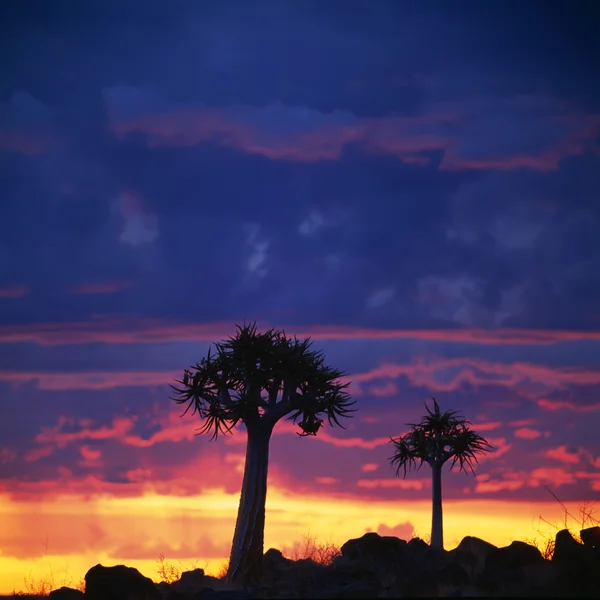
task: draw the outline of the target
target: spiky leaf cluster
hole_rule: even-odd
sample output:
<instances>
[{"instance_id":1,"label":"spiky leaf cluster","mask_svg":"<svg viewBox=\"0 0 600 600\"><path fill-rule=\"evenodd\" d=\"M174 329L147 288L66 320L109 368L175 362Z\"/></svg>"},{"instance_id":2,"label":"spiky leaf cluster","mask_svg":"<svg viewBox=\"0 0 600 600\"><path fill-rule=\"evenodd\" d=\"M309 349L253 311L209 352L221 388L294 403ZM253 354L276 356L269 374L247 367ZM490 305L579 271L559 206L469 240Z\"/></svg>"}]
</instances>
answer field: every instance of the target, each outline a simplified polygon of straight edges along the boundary
<instances>
[{"instance_id":1,"label":"spiky leaf cluster","mask_svg":"<svg viewBox=\"0 0 600 600\"><path fill-rule=\"evenodd\" d=\"M396 439L390 438L395 447L395 452L390 461L397 466L397 475L403 468L405 477L412 468L420 468L424 463L440 466L452 458L451 469L457 462L461 470L465 470L466 465L474 474L474 462L477 462L477 455L492 451L493 447L482 437L469 428L470 421L459 416L458 411L448 411L441 413L438 403L432 398L434 404L433 411L425 404L427 413L418 424L408 424L411 428L408 433Z\"/></svg>"},{"instance_id":2,"label":"spiky leaf cluster","mask_svg":"<svg viewBox=\"0 0 600 600\"><path fill-rule=\"evenodd\" d=\"M312 342L308 339L288 338L283 331L272 329L262 333L258 332L255 323L243 326L236 326L237 332L225 341L216 343L214 353L209 349L207 356L194 366L185 370L182 380L176 380L179 386L171 386L175 393L172 399L180 404L189 404L183 414L193 409L192 414L198 413L206 421L198 433L213 431L212 439L220 433L230 432L241 421L248 425L263 419L273 423L289 413L294 424L300 416L301 436L316 435L323 422L319 415L327 418L330 424L342 427L338 417L348 417L354 403L345 389L349 384L339 381L345 374L324 364L325 355L311 349Z\"/></svg>"}]
</instances>

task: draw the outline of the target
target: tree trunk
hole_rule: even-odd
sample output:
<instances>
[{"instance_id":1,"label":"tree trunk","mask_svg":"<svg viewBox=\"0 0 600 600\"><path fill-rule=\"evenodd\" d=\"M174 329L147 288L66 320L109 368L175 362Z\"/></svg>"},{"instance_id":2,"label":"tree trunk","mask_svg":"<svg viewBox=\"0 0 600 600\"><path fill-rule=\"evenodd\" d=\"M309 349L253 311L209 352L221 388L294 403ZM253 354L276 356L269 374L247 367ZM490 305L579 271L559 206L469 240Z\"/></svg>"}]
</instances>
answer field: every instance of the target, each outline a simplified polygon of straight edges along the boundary
<instances>
[{"instance_id":1,"label":"tree trunk","mask_svg":"<svg viewBox=\"0 0 600 600\"><path fill-rule=\"evenodd\" d=\"M432 520L431 541L430 543L431 547L443 548L443 529L442 506L442 486L441 482L442 464L432 464Z\"/></svg>"},{"instance_id":2,"label":"tree trunk","mask_svg":"<svg viewBox=\"0 0 600 600\"><path fill-rule=\"evenodd\" d=\"M266 501L269 449L269 444L273 426L263 421L247 426L248 436L245 465L240 502L231 551L227 577L227 581L250 585L256 583L261 568L264 548L265 507Z\"/></svg>"}]
</instances>

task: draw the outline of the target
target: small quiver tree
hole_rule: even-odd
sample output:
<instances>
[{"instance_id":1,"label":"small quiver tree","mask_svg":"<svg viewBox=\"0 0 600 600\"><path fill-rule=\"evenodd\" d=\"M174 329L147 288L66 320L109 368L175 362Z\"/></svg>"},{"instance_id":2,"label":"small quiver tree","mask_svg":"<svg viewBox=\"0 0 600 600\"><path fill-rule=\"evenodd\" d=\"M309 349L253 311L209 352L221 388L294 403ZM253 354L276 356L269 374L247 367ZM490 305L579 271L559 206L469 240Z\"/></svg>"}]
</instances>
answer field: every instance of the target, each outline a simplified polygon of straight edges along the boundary
<instances>
[{"instance_id":1,"label":"small quiver tree","mask_svg":"<svg viewBox=\"0 0 600 600\"><path fill-rule=\"evenodd\" d=\"M459 416L458 411L447 411L442 414L436 400L432 398L434 405L433 411L425 404L427 413L418 424L408 424L411 428L406 434L396 439L390 437L390 441L395 447L395 454L390 458L392 465L397 465L396 474L399 475L401 467L404 471L404 479L411 468L419 468L426 462L432 469L432 515L431 546L443 548L442 490L441 479L442 466L452 458L451 470L457 462L461 470L466 471L467 466L474 475L473 463L477 461L477 455L494 450L492 446L482 437L467 427L471 422Z\"/></svg>"}]
</instances>

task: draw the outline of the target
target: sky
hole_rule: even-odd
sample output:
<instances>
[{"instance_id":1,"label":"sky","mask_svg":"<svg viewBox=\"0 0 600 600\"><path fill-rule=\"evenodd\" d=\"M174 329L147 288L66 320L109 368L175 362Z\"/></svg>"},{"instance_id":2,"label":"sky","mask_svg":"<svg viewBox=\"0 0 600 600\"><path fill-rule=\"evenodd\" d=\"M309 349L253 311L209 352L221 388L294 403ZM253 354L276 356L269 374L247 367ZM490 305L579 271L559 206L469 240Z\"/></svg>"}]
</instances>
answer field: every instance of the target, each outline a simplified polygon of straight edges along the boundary
<instances>
[{"instance_id":1,"label":"sky","mask_svg":"<svg viewBox=\"0 0 600 600\"><path fill-rule=\"evenodd\" d=\"M500 545L536 537L541 517L560 524L565 516L550 489L576 517L583 503L600 500L600 113L598 6L595 2L289 1L217 2L138 0L4 0L0 7L0 489L0 594L21 588L26 574L81 578L94 563L132 565L156 580L157 558L215 570L228 555L239 502L246 438L243 428L215 441L195 434L202 423L169 399L169 384L245 321L312 339L332 367L344 370L357 410L344 429L324 427L316 438L300 438L289 420L276 425L271 444L265 547L290 548L308 532L337 544L370 531L405 538L429 535L431 519L431 486L428 466L403 478L392 468L390 437L404 434L434 396L443 410L458 409L496 449L478 462L475 474L443 471L445 543L448 549L470 534Z\"/></svg>"}]
</instances>

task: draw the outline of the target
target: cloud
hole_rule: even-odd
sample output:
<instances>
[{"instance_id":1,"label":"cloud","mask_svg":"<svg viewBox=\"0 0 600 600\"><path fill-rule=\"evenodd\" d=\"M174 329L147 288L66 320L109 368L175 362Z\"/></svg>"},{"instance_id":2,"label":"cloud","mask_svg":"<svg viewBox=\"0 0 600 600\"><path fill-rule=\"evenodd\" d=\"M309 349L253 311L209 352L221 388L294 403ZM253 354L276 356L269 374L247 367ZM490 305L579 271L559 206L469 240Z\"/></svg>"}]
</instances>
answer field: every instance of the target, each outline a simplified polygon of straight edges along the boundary
<instances>
[{"instance_id":1,"label":"cloud","mask_svg":"<svg viewBox=\"0 0 600 600\"><path fill-rule=\"evenodd\" d=\"M118 202L118 206L124 219L124 226L118 238L120 242L134 246L145 244L152 242L158 237L158 221L156 215L147 213L143 208L139 196L130 192L125 191L120 194Z\"/></svg>"},{"instance_id":2,"label":"cloud","mask_svg":"<svg viewBox=\"0 0 600 600\"><path fill-rule=\"evenodd\" d=\"M363 472L371 472L377 470L380 466L376 463L367 463L362 465L361 470Z\"/></svg>"},{"instance_id":3,"label":"cloud","mask_svg":"<svg viewBox=\"0 0 600 600\"><path fill-rule=\"evenodd\" d=\"M482 432L495 430L499 428L504 424L500 421L493 421L495 422L473 423L472 428L473 429L478 432Z\"/></svg>"},{"instance_id":4,"label":"cloud","mask_svg":"<svg viewBox=\"0 0 600 600\"><path fill-rule=\"evenodd\" d=\"M570 410L576 412L594 412L600 410L600 402L596 403L581 405L575 403L571 401L559 400L539 399L536 403L540 407L549 411L557 411L563 409Z\"/></svg>"},{"instance_id":5,"label":"cloud","mask_svg":"<svg viewBox=\"0 0 600 600\"><path fill-rule=\"evenodd\" d=\"M312 210L300 223L298 227L298 231L301 235L306 236L312 236L321 228L326 225L327 222L321 212L316 210Z\"/></svg>"},{"instance_id":6,"label":"cloud","mask_svg":"<svg viewBox=\"0 0 600 600\"><path fill-rule=\"evenodd\" d=\"M0 325L0 343L31 342L41 345L83 344L97 342L116 344L141 343L155 343L175 341L215 341L231 335L234 328L231 321L223 321L200 323L169 319L142 318L135 316L113 316L101 315L87 321L35 322L19 325ZM571 341L600 340L600 331L523 330L515 329L486 330L482 329L382 329L339 325L282 325L287 334L302 337L310 336L313 340L383 340L406 339L447 342L461 342L485 345L548 345Z\"/></svg>"},{"instance_id":7,"label":"cloud","mask_svg":"<svg viewBox=\"0 0 600 600\"><path fill-rule=\"evenodd\" d=\"M575 483L576 477L574 474L567 471L562 468L539 468L531 471L530 475L533 481L538 481L543 484L549 484L558 487Z\"/></svg>"},{"instance_id":8,"label":"cloud","mask_svg":"<svg viewBox=\"0 0 600 600\"><path fill-rule=\"evenodd\" d=\"M502 491L515 491L523 487L524 483L523 481L509 480L510 481L502 480L490 480L476 483L474 490L477 493L492 493Z\"/></svg>"},{"instance_id":9,"label":"cloud","mask_svg":"<svg viewBox=\"0 0 600 600\"><path fill-rule=\"evenodd\" d=\"M532 439L537 439L542 435L540 431L535 430L528 428L525 427L514 430L513 436L518 438L531 440Z\"/></svg>"},{"instance_id":10,"label":"cloud","mask_svg":"<svg viewBox=\"0 0 600 600\"><path fill-rule=\"evenodd\" d=\"M20 285L22 286L18 286L0 287L0 299L22 298L30 293L29 287Z\"/></svg>"},{"instance_id":11,"label":"cloud","mask_svg":"<svg viewBox=\"0 0 600 600\"><path fill-rule=\"evenodd\" d=\"M431 483L429 479L405 479L399 478L397 479L359 479L356 483L357 487L370 489L379 488L399 488L405 490L421 490L430 485Z\"/></svg>"},{"instance_id":12,"label":"cloud","mask_svg":"<svg viewBox=\"0 0 600 600\"><path fill-rule=\"evenodd\" d=\"M178 371L159 371L137 372L100 371L72 373L40 372L0 372L0 381L4 381L19 385L25 383L36 382L38 389L47 390L75 390L79 389L98 390L113 389L119 387L145 387L159 385L165 385L173 382L182 374Z\"/></svg>"},{"instance_id":13,"label":"cloud","mask_svg":"<svg viewBox=\"0 0 600 600\"><path fill-rule=\"evenodd\" d=\"M398 391L398 387L392 382L387 382L382 385L373 385L369 386L368 390L368 394L378 397L388 397L396 395Z\"/></svg>"},{"instance_id":14,"label":"cloud","mask_svg":"<svg viewBox=\"0 0 600 600\"><path fill-rule=\"evenodd\" d=\"M0 151L5 151L34 156L45 153L57 144L57 140L53 128L53 113L47 106L25 91L17 91L12 96L10 100L5 102L0 102Z\"/></svg>"},{"instance_id":15,"label":"cloud","mask_svg":"<svg viewBox=\"0 0 600 600\"><path fill-rule=\"evenodd\" d=\"M250 252L248 257L244 260L243 267L247 274L261 278L265 277L269 271L266 266L267 256L267 252L271 243L264 238L260 237L261 231L261 225L254 223L245 223L244 228L246 235L246 242Z\"/></svg>"},{"instance_id":16,"label":"cloud","mask_svg":"<svg viewBox=\"0 0 600 600\"><path fill-rule=\"evenodd\" d=\"M17 457L17 453L14 449L5 447L0 449L0 464L5 464L14 461Z\"/></svg>"},{"instance_id":17,"label":"cloud","mask_svg":"<svg viewBox=\"0 0 600 600\"><path fill-rule=\"evenodd\" d=\"M380 536L388 536L397 537L406 541L407 541L413 538L415 534L415 529L413 524L407 521L393 526L389 526L383 523L379 524L376 531ZM371 531L369 528L367 532Z\"/></svg>"},{"instance_id":18,"label":"cloud","mask_svg":"<svg viewBox=\"0 0 600 600\"><path fill-rule=\"evenodd\" d=\"M328 477L317 477L316 476L315 481L320 484L327 485L335 484L340 482L340 478Z\"/></svg>"},{"instance_id":19,"label":"cloud","mask_svg":"<svg viewBox=\"0 0 600 600\"><path fill-rule=\"evenodd\" d=\"M109 281L103 282L86 282L78 284L72 289L72 293L77 294L92 294L90 295L99 294L112 294L129 288L132 286L132 282Z\"/></svg>"},{"instance_id":20,"label":"cloud","mask_svg":"<svg viewBox=\"0 0 600 600\"><path fill-rule=\"evenodd\" d=\"M580 462L580 458L578 454L574 453L568 452L566 444L555 448L549 449L545 452L545 456L559 461L568 464L576 464Z\"/></svg>"},{"instance_id":21,"label":"cloud","mask_svg":"<svg viewBox=\"0 0 600 600\"><path fill-rule=\"evenodd\" d=\"M389 302L393 297L395 293L395 290L391 288L385 288L376 291L369 296L366 302L367 308L371 309L375 309L380 308Z\"/></svg>"},{"instance_id":22,"label":"cloud","mask_svg":"<svg viewBox=\"0 0 600 600\"><path fill-rule=\"evenodd\" d=\"M474 386L491 385L520 389L527 393L535 393L536 386L541 392L556 389L563 389L570 385L591 385L600 383L600 372L583 368L563 367L551 367L522 362L510 363L493 362L475 358L462 357L449 359L433 358L427 361L419 358L408 364L398 364L386 363L367 372L351 374L347 379L354 385L378 379L397 379L402 376L406 377L412 386L422 386L434 391L453 391L468 383ZM534 386L534 392L529 391L530 386Z\"/></svg>"},{"instance_id":23,"label":"cloud","mask_svg":"<svg viewBox=\"0 0 600 600\"><path fill-rule=\"evenodd\" d=\"M216 544L206 535L198 537L194 543L190 545L184 543L180 545L173 545L167 542L163 539L154 540L151 536L146 535L137 540L125 543L111 550L108 555L117 560L129 560L149 559L156 560L160 555L164 555L168 559L185 559L196 556L213 557L219 558L227 555L230 549L228 543Z\"/></svg>"},{"instance_id":24,"label":"cloud","mask_svg":"<svg viewBox=\"0 0 600 600\"><path fill-rule=\"evenodd\" d=\"M430 162L430 152L443 153L440 170L499 170L528 169L544 171L556 169L561 159L582 154L591 147L600 126L600 116L593 114L584 115L568 112L560 105L553 106L554 114L540 114L536 105L487 98L483 100L471 98L451 108L431 105L427 114L394 117L362 118L349 111L336 109L327 114L306 106L292 106L276 103L261 107L240 105L218 108L197 104L170 101L147 89L121 87L103 89L112 132L123 141L133 134L141 134L149 146L193 146L207 142L265 156L273 160L289 160L305 162L339 159L348 144L360 144L366 153L393 155L406 164L425 166Z\"/></svg>"}]
</instances>

